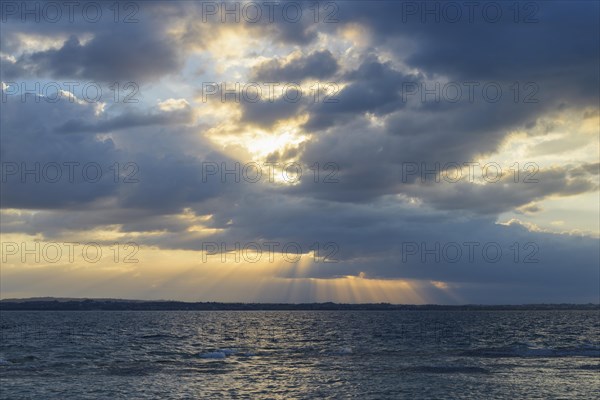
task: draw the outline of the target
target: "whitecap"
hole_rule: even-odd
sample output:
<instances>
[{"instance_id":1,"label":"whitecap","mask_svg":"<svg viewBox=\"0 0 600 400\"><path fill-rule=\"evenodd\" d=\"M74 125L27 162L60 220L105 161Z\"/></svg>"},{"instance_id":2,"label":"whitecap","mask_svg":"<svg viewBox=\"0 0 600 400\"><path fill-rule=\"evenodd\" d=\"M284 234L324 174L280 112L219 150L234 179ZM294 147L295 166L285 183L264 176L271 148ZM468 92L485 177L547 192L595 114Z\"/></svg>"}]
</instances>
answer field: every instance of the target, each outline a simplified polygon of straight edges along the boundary
<instances>
[{"instance_id":1,"label":"whitecap","mask_svg":"<svg viewBox=\"0 0 600 400\"><path fill-rule=\"evenodd\" d=\"M341 355L352 354L353 352L351 347L343 347L339 349L335 354Z\"/></svg>"}]
</instances>

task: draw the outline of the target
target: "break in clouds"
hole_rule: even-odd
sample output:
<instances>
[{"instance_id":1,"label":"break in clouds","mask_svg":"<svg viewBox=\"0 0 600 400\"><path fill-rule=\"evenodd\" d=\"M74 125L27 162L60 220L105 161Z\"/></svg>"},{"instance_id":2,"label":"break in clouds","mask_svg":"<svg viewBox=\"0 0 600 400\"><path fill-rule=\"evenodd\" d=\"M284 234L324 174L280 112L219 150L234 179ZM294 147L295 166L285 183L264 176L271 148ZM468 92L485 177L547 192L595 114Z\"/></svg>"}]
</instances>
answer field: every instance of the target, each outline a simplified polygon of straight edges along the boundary
<instances>
[{"instance_id":1,"label":"break in clouds","mask_svg":"<svg viewBox=\"0 0 600 400\"><path fill-rule=\"evenodd\" d=\"M409 284L397 286L393 295L369 294L369 301L477 303L597 302L598 263L599 5L595 2L474 2L470 7L460 2L403 2L253 2L146 2L112 3L83 1L72 7L59 2L2 2L0 43L1 119L2 297L81 296L240 301L362 301L365 297L315 296L315 287L332 281L343 287L347 281L363 290L381 282ZM42 250L45 243L92 242L102 245L136 243L138 264L115 263L110 252L98 262L57 260L22 253L25 246L34 250L36 240ZM260 247L262 258L256 262L256 245ZM280 243L268 252L265 243Z\"/></svg>"}]
</instances>

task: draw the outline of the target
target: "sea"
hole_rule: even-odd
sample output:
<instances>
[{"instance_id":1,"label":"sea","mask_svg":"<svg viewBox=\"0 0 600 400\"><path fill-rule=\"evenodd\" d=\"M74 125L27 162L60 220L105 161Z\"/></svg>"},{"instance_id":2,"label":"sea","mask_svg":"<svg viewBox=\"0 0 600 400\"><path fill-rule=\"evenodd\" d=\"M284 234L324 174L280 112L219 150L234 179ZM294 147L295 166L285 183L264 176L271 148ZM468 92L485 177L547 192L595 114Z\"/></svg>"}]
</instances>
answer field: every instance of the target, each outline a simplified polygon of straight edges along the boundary
<instances>
[{"instance_id":1,"label":"sea","mask_svg":"<svg viewBox=\"0 0 600 400\"><path fill-rule=\"evenodd\" d=\"M68 311L1 311L0 316L0 399L12 399L340 399L594 399L600 397L600 316L598 311L565 310L557 311L432 311Z\"/></svg>"}]
</instances>

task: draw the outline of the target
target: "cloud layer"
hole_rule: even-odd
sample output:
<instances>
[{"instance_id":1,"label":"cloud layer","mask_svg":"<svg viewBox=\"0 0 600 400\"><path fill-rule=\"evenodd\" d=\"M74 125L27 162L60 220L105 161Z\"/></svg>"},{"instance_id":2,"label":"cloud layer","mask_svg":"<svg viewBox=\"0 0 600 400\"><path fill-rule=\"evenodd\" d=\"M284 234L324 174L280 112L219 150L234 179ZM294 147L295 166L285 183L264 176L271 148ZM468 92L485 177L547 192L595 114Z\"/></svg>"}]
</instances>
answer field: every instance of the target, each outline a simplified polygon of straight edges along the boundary
<instances>
[{"instance_id":1,"label":"cloud layer","mask_svg":"<svg viewBox=\"0 0 600 400\"><path fill-rule=\"evenodd\" d=\"M19 13L3 15L0 56L2 89L1 133L2 187L0 194L3 243L93 241L109 247L112 242L139 244L144 263L125 266L103 260L99 265L42 263L41 268L12 255L2 268L2 296L78 294L82 286L119 297L284 301L314 301L320 285L356 286L365 295L354 300L465 303L576 302L598 301L598 231L579 221L597 221L598 165L600 36L598 3L521 2L517 13L500 3L501 13L493 15L485 3L454 21L442 2L429 14L400 2L383 2L376 8L362 2L341 2L316 14L311 2L289 2L254 21L240 9L239 21L207 6L206 2L140 2L134 11L137 22L114 21L109 13L93 24L76 13L75 21L23 21ZM228 250L250 243L279 243L276 260L225 265L215 256L203 263L207 243L224 244ZM301 247L302 261L280 260L285 243ZM28 286L28 282L41 281L52 272L66 283ZM294 7L303 10L297 21L284 13ZM263 287L266 293L241 288L244 282ZM396 286L373 295L384 281ZM116 292L109 285L120 276L124 280ZM350 301L333 293L328 300ZM190 288L190 281L201 285L198 293ZM290 295L295 284L301 295ZM169 273L169 256L176 267Z\"/></svg>"}]
</instances>

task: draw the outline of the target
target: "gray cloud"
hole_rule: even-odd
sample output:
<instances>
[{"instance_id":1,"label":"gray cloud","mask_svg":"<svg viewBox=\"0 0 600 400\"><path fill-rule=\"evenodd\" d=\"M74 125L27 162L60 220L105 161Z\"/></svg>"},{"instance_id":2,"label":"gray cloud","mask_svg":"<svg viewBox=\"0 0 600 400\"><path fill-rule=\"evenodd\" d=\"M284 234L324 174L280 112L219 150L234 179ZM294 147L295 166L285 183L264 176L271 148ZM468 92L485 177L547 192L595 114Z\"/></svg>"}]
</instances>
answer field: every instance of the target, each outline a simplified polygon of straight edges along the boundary
<instances>
[{"instance_id":1,"label":"gray cloud","mask_svg":"<svg viewBox=\"0 0 600 400\"><path fill-rule=\"evenodd\" d=\"M224 161L229 159L209 149L202 152L205 158L182 155L178 150L185 136L193 135L193 129L181 126L182 122L189 123L188 112L161 113L145 118L138 114L125 114L102 121L95 113L93 104L70 102L65 98L53 103L42 101L21 102L11 97L3 105L1 157L4 175L0 197L3 208L58 209L89 207L102 207L102 202L125 208L149 208L159 212L175 212L189 203L205 200L229 189L215 181L202 182L202 161ZM120 149L111 138L101 138L91 133L104 132L115 132L127 128L118 141L129 141L135 145L133 150ZM179 141L173 142L160 133L161 126L170 126L171 134L180 131ZM23 174L25 170L37 169L36 173ZM150 138L154 138L147 146L142 145Z\"/></svg>"},{"instance_id":2,"label":"gray cloud","mask_svg":"<svg viewBox=\"0 0 600 400\"><path fill-rule=\"evenodd\" d=\"M402 2L383 2L376 7L360 2L340 3L339 24L312 24L308 13L299 24L278 19L273 23L246 24L248 31L273 45L269 52L253 49L256 54L277 56L247 72L248 78L264 81L338 80L346 86L336 94L337 102L242 102L240 126L255 125L268 129L279 121L305 113L309 120L303 127L312 138L298 148L286 148L269 155L271 162L298 158L304 167L333 162L335 183L315 183L307 169L302 183L290 186L202 181L202 162L235 162L204 137L211 125L197 120L192 106L168 113L143 102L134 108L112 103L101 116L92 104L20 101L15 97L2 104L1 162L33 164L97 162L105 170L99 182L22 182L18 175L7 176L0 194L1 208L39 210L34 214L3 214L2 233L40 234L50 239L99 228L119 226L120 232L144 245L167 249L201 250L203 240L227 243L257 241L298 242L306 251L316 242L338 244L338 264L316 264L300 271L292 265L281 269L280 277L332 278L363 273L367 278L432 280L450 283L467 302L498 302L597 299L597 239L529 230L521 224L498 225L498 215L507 211L536 213L544 199L597 191L598 162L540 169L537 183L512 182L510 175L495 184L423 184L415 177L402 179L403 163L462 163L497 152L511 130L534 131L542 117L558 111L597 108L598 80L598 3L588 2L574 6L553 2L539 3L538 24L515 24L509 16L498 23L421 23L418 19L402 22ZM165 92L178 94L188 66L198 69L193 55L218 35L217 22L203 25L198 13L202 6L197 2L143 2L144 20L137 24L21 24L13 20L4 25L0 45L7 56L1 59L2 79L79 79L148 83L149 93L165 82ZM508 256L498 263L421 262L419 256L402 263L403 243L461 243L471 241L499 243ZM503 87L505 95L497 102L463 97L455 102L406 95L406 83L420 85L449 81L493 82ZM318 35L337 35L350 24L359 24L369 32L366 52L347 65L346 55L333 50L313 50ZM510 245L536 243L541 261L530 265L512 260ZM58 48L26 51L22 33L65 40ZM514 82L537 84L536 103L515 102L511 89ZM537 154L561 153L567 144L579 149L588 142L567 137L565 142L549 140L537 148ZM189 229L198 221L179 217L183 210L196 216L212 215L201 223L215 232L203 237ZM122 183L129 171L121 171L116 184L110 166L136 163L138 182ZM291 48L305 55L286 64L280 60ZM175 28L181 31L178 42L165 34ZM591 118L598 114L587 111L584 117ZM226 72L239 73L237 65ZM232 28L232 21L218 27Z\"/></svg>"},{"instance_id":3,"label":"gray cloud","mask_svg":"<svg viewBox=\"0 0 600 400\"><path fill-rule=\"evenodd\" d=\"M338 71L339 66L337 61L329 50L324 50L314 52L302 57L296 58L286 63L276 59L267 61L255 67L251 73L251 78L259 81L272 82L300 82L307 79L326 79L331 77Z\"/></svg>"}]
</instances>

